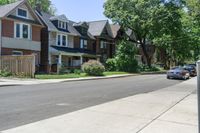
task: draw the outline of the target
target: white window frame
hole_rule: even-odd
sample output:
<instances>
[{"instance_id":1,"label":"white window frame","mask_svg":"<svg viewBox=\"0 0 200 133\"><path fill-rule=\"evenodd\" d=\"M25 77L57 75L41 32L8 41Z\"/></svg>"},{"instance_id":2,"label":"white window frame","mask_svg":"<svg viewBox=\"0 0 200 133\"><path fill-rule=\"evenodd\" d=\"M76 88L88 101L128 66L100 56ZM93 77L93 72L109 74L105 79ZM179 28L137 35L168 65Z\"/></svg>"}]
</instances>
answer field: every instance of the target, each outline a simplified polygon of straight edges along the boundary
<instances>
[{"instance_id":1,"label":"white window frame","mask_svg":"<svg viewBox=\"0 0 200 133\"><path fill-rule=\"evenodd\" d=\"M14 37L18 39L23 39L30 40L31 38L31 32L32 32L30 24L25 23L15 22L14 27ZM23 38L23 25L27 25L28 27L28 38ZM17 37L16 31L17 33L16 26L18 23L20 26L20 37Z\"/></svg>"},{"instance_id":2,"label":"white window frame","mask_svg":"<svg viewBox=\"0 0 200 133\"><path fill-rule=\"evenodd\" d=\"M57 34L56 39L56 46L67 47L68 47L68 35L60 34ZM67 37L66 38L66 45L63 45L63 36ZM58 36L60 35L60 45L58 45Z\"/></svg>"},{"instance_id":3,"label":"white window frame","mask_svg":"<svg viewBox=\"0 0 200 133\"><path fill-rule=\"evenodd\" d=\"M101 41L100 44L100 48L102 49L106 49L107 47L107 43L105 41Z\"/></svg>"},{"instance_id":4,"label":"white window frame","mask_svg":"<svg viewBox=\"0 0 200 133\"><path fill-rule=\"evenodd\" d=\"M88 43L88 41L86 40L84 40L84 49L87 49Z\"/></svg>"},{"instance_id":5,"label":"white window frame","mask_svg":"<svg viewBox=\"0 0 200 133\"><path fill-rule=\"evenodd\" d=\"M12 57L13 56L18 56L23 55L23 51L13 50L12 53ZM21 53L18 55L13 54L14 52L17 53Z\"/></svg>"},{"instance_id":6,"label":"white window frame","mask_svg":"<svg viewBox=\"0 0 200 133\"><path fill-rule=\"evenodd\" d=\"M80 41L80 48L83 49L87 49L88 44L88 40L82 39Z\"/></svg>"},{"instance_id":7,"label":"white window frame","mask_svg":"<svg viewBox=\"0 0 200 133\"><path fill-rule=\"evenodd\" d=\"M16 16L27 19L29 18L29 13L27 9L23 8L17 8L16 15ZM20 16L18 10L20 9L26 11L27 15L26 17L22 16Z\"/></svg>"},{"instance_id":8,"label":"white window frame","mask_svg":"<svg viewBox=\"0 0 200 133\"><path fill-rule=\"evenodd\" d=\"M58 21L58 28L65 29L66 29L66 22L60 21Z\"/></svg>"}]
</instances>

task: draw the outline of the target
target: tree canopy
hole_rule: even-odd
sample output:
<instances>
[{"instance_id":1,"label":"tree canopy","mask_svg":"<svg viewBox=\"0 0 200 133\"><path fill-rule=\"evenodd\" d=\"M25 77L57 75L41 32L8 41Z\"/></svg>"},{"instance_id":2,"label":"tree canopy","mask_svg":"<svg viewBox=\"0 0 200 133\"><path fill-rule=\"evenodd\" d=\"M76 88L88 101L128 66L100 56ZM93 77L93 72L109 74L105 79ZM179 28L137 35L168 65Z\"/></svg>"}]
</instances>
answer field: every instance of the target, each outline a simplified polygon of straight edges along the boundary
<instances>
[{"instance_id":1,"label":"tree canopy","mask_svg":"<svg viewBox=\"0 0 200 133\"><path fill-rule=\"evenodd\" d=\"M148 65L151 66L151 57L147 50L147 45L152 44L157 46L157 48L164 49L166 58L165 62L166 61L172 61L178 63L185 62L183 61L187 60L192 57L192 53L194 53L194 47L195 45L199 46L197 40L199 40L199 32L200 8L198 0L138 0L107 0L104 5L105 9L104 14L114 22L120 24L124 30L129 30L133 31L133 37L129 36L129 40L135 43L140 45L147 60Z\"/></svg>"}]
</instances>

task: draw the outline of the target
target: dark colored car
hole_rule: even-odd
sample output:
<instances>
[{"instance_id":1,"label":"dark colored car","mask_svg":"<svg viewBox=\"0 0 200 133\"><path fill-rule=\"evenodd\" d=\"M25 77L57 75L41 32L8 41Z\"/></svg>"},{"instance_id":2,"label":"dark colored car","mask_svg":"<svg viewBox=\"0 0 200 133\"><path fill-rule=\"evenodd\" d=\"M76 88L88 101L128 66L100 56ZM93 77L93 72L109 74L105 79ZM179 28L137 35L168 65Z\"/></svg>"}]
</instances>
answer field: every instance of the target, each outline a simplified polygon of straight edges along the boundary
<instances>
[{"instance_id":1,"label":"dark colored car","mask_svg":"<svg viewBox=\"0 0 200 133\"><path fill-rule=\"evenodd\" d=\"M185 64L184 69L189 71L190 76L193 77L197 75L197 73L195 65L188 64L190 65L186 65Z\"/></svg>"},{"instance_id":2,"label":"dark colored car","mask_svg":"<svg viewBox=\"0 0 200 133\"><path fill-rule=\"evenodd\" d=\"M173 78L180 79L185 79L183 80L189 79L190 75L188 70L187 70L182 67L175 67L171 69L167 72L167 79Z\"/></svg>"}]
</instances>

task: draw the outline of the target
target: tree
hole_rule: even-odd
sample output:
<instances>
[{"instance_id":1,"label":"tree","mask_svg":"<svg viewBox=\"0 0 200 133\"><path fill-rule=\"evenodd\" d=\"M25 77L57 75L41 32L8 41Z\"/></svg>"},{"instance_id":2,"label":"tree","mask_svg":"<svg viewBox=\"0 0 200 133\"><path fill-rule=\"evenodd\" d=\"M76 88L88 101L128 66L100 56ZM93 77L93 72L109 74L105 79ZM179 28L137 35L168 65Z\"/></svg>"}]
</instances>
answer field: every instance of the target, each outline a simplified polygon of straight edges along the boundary
<instances>
[{"instance_id":1,"label":"tree","mask_svg":"<svg viewBox=\"0 0 200 133\"><path fill-rule=\"evenodd\" d=\"M38 3L41 7L41 10L45 12L47 12L51 14L55 14L56 10L54 6L52 4L50 0L29 0L30 5L31 3L32 8L36 8L36 7ZM0 5L2 5L12 3L18 0L0 0Z\"/></svg>"},{"instance_id":2,"label":"tree","mask_svg":"<svg viewBox=\"0 0 200 133\"><path fill-rule=\"evenodd\" d=\"M190 44L191 39L189 33L188 35L188 30L184 29L182 16L185 9L185 0L107 0L104 6L105 10L104 14L114 22L120 24L125 30L129 30L133 31L134 37L129 36L129 40L140 45L146 58L148 66L151 67L151 57L147 51L147 47L148 43L150 43L157 46L157 48L161 48L165 50L166 58L169 62L171 61L177 63L184 62L188 57L192 57L190 55L191 46Z\"/></svg>"},{"instance_id":3,"label":"tree","mask_svg":"<svg viewBox=\"0 0 200 133\"><path fill-rule=\"evenodd\" d=\"M185 60L190 59L192 55L191 54L191 40L190 36L188 32L189 31L188 27L184 24L184 20L182 19L188 17L186 16L185 15L185 11L183 10L183 6L182 2L177 2L171 1L167 0L169 1L163 3L163 6L161 6L162 9L158 11L158 14L168 14L161 18L165 21L153 21L154 25L158 25L156 26L155 26L151 36L155 45L159 48L164 49L165 54L165 58L163 61L164 64L167 69L170 66L171 62L176 65L183 64Z\"/></svg>"},{"instance_id":4,"label":"tree","mask_svg":"<svg viewBox=\"0 0 200 133\"><path fill-rule=\"evenodd\" d=\"M200 59L200 36L199 38L200 34L200 11L199 13L200 9L200 1L196 0L188 0L186 1L186 5L185 7L187 10L185 17L186 16L184 20L186 27L188 27L188 30L190 34L191 38L192 47L194 52L193 55L194 61L198 61L196 60Z\"/></svg>"},{"instance_id":5,"label":"tree","mask_svg":"<svg viewBox=\"0 0 200 133\"><path fill-rule=\"evenodd\" d=\"M147 51L146 47L150 41L150 34L154 26L152 22L154 19L159 20L158 14L155 14L157 10L158 10L160 5L160 1L158 0L107 0L104 6L105 9L104 14L114 22L119 24L126 30L131 30L133 33L134 37L129 36L129 40L141 46L142 50L147 61L148 66L151 67L151 60L152 60Z\"/></svg>"},{"instance_id":6,"label":"tree","mask_svg":"<svg viewBox=\"0 0 200 133\"><path fill-rule=\"evenodd\" d=\"M117 47L116 55L115 57L116 67L118 71L132 72L136 72L138 68L138 63L136 59L135 60L136 51L136 47L133 47L133 46L132 42L126 40L122 40L118 42Z\"/></svg>"}]
</instances>

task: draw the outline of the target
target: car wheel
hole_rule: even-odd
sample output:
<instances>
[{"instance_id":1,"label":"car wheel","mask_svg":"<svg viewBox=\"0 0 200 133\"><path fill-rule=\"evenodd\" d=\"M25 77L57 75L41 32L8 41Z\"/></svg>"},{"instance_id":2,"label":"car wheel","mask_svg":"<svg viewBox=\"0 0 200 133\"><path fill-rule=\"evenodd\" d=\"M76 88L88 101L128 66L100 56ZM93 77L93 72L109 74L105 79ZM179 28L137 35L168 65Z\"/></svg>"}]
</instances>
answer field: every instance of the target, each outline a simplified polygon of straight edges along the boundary
<instances>
[{"instance_id":1,"label":"car wheel","mask_svg":"<svg viewBox=\"0 0 200 133\"><path fill-rule=\"evenodd\" d=\"M170 79L169 75L168 77L167 75L167 79Z\"/></svg>"}]
</instances>

